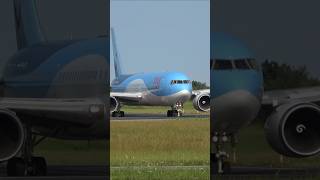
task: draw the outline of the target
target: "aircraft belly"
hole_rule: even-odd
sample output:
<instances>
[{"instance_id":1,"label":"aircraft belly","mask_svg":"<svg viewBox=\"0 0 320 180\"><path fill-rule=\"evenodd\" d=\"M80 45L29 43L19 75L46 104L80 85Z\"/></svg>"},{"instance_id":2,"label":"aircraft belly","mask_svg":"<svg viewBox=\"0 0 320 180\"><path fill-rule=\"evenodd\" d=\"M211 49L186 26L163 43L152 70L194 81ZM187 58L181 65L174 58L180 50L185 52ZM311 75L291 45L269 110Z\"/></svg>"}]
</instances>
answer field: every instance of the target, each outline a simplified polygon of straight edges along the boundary
<instances>
[{"instance_id":1,"label":"aircraft belly","mask_svg":"<svg viewBox=\"0 0 320 180\"><path fill-rule=\"evenodd\" d=\"M213 110L211 110L211 126L214 132L218 132L235 133L241 128L249 124L253 120L254 120L259 111L260 107L260 103L257 97L251 94L247 91L241 90L237 90L232 92L227 93L212 100L213 106Z\"/></svg>"}]
</instances>

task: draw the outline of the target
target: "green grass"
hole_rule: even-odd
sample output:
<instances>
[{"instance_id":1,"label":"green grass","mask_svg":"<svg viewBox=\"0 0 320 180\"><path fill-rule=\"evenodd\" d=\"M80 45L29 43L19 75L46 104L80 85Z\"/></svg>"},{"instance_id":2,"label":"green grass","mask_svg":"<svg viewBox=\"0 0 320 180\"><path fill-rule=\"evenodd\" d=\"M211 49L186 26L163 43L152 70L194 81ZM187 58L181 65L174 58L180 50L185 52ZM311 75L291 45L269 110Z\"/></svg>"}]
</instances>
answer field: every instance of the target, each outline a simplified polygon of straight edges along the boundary
<instances>
[{"instance_id":1,"label":"green grass","mask_svg":"<svg viewBox=\"0 0 320 180\"><path fill-rule=\"evenodd\" d=\"M209 120L200 119L202 120L191 120L183 121L179 120L165 121L143 121L133 122L129 121L123 122L111 122L111 166L141 166L186 165L209 165Z\"/></svg>"},{"instance_id":2,"label":"green grass","mask_svg":"<svg viewBox=\"0 0 320 180\"><path fill-rule=\"evenodd\" d=\"M111 121L111 151L110 162L112 167L126 167L119 169L111 169L111 179L168 179L172 180L179 179L209 179L209 133L210 129L209 122L209 118L188 118L188 120L149 121L127 121L123 122L115 121ZM137 114L141 113L146 114L162 114L165 116L169 107L129 106L125 106L121 109L127 114L133 113ZM201 114L192 107L192 102L187 102L184 106L185 114ZM170 168L166 168L166 166L205 166L196 169ZM138 169L134 167L143 167ZM208 113L200 113L203 114L210 114Z\"/></svg>"}]
</instances>

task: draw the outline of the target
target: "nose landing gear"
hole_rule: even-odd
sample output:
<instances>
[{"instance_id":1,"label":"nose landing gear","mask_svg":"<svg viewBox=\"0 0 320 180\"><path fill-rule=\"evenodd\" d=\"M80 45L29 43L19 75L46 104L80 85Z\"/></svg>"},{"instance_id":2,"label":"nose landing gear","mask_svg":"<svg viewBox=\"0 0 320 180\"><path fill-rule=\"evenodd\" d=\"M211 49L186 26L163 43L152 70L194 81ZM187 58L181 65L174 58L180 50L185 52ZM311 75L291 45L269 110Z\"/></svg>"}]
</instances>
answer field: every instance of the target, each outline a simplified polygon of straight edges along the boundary
<instances>
[{"instance_id":1,"label":"nose landing gear","mask_svg":"<svg viewBox=\"0 0 320 180\"><path fill-rule=\"evenodd\" d=\"M213 144L212 145L213 150L214 152L210 154L211 165L211 174L223 174L230 173L231 171L231 167L230 162L226 161L229 157L228 153L223 150L224 148L224 144L230 141L233 151L236 143L235 136L233 135L229 136L225 133L219 133L215 132L211 140Z\"/></svg>"},{"instance_id":2,"label":"nose landing gear","mask_svg":"<svg viewBox=\"0 0 320 180\"><path fill-rule=\"evenodd\" d=\"M167 111L167 117L180 117L182 116L184 111L183 108L183 103L179 102L178 102L170 108L172 108L172 109Z\"/></svg>"}]
</instances>

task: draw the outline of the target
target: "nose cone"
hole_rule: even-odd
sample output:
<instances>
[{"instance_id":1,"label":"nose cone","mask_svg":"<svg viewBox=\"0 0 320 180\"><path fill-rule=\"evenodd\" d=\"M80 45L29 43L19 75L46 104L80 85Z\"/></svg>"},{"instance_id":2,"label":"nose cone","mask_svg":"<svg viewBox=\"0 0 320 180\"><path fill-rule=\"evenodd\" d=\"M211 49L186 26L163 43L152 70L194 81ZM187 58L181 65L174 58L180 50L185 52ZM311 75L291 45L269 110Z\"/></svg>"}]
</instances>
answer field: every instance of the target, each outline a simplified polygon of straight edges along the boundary
<instances>
[{"instance_id":1,"label":"nose cone","mask_svg":"<svg viewBox=\"0 0 320 180\"><path fill-rule=\"evenodd\" d=\"M188 90L184 89L179 92L178 93L178 97L177 95L178 99L177 102L184 102L188 101L191 97L191 92Z\"/></svg>"},{"instance_id":2,"label":"nose cone","mask_svg":"<svg viewBox=\"0 0 320 180\"><path fill-rule=\"evenodd\" d=\"M219 132L234 133L238 131L242 127L250 123L256 116L260 108L260 102L258 98L247 90L234 90L213 99L212 103L211 118L211 124L213 131Z\"/></svg>"}]
</instances>

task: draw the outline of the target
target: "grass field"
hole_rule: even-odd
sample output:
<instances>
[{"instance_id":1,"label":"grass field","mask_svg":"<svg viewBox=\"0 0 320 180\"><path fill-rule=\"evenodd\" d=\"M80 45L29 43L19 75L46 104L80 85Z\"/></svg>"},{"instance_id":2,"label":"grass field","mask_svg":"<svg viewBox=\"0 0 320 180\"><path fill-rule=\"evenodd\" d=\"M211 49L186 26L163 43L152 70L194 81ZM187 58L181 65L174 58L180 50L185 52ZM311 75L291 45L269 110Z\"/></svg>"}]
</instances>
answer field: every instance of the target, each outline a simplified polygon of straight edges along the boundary
<instances>
[{"instance_id":1,"label":"grass field","mask_svg":"<svg viewBox=\"0 0 320 180\"><path fill-rule=\"evenodd\" d=\"M111 170L112 179L124 179L129 177L133 179L157 179L161 177L161 179L182 179L188 177L192 179L209 179L209 173L209 120L181 120L148 122L111 122L112 133L111 136L111 166L116 166L127 167L129 168L118 170ZM205 168L186 169L180 168L167 169L162 166L204 166L208 166ZM136 170L135 166L144 167L144 168Z\"/></svg>"}]
</instances>

